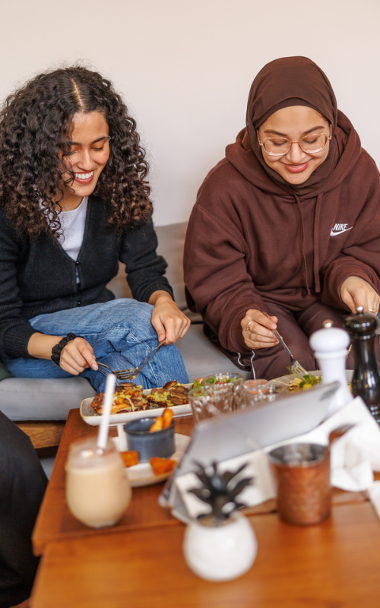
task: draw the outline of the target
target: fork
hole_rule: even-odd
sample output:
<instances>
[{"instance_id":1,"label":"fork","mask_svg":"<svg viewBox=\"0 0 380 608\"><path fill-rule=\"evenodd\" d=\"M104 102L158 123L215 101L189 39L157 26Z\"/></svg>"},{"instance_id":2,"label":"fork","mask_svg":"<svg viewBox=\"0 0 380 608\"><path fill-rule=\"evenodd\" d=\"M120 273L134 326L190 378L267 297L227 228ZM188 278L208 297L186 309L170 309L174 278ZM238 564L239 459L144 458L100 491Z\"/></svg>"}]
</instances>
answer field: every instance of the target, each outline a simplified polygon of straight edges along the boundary
<instances>
[{"instance_id":1,"label":"fork","mask_svg":"<svg viewBox=\"0 0 380 608\"><path fill-rule=\"evenodd\" d=\"M115 371L113 370L107 365L98 361L97 360L98 370L95 370L101 373L106 377L111 373L115 375L117 379L120 379L118 374L128 370L121 370ZM98 367L101 366L103 367Z\"/></svg>"},{"instance_id":2,"label":"fork","mask_svg":"<svg viewBox=\"0 0 380 608\"><path fill-rule=\"evenodd\" d=\"M150 352L140 365L135 368L136 369L112 370L108 365L98 362L97 364L109 370L109 372L101 368L97 368L99 372L106 376L110 373L114 374L118 380L122 381L133 380L142 370L146 366L161 347L165 341L162 341Z\"/></svg>"},{"instance_id":3,"label":"fork","mask_svg":"<svg viewBox=\"0 0 380 608\"><path fill-rule=\"evenodd\" d=\"M275 330L271 330L282 346L290 357L290 371L296 376L301 379L308 373L299 362L299 361L294 358L290 350L286 344L284 340L276 328ZM264 313L268 318L270 318L268 314Z\"/></svg>"}]
</instances>

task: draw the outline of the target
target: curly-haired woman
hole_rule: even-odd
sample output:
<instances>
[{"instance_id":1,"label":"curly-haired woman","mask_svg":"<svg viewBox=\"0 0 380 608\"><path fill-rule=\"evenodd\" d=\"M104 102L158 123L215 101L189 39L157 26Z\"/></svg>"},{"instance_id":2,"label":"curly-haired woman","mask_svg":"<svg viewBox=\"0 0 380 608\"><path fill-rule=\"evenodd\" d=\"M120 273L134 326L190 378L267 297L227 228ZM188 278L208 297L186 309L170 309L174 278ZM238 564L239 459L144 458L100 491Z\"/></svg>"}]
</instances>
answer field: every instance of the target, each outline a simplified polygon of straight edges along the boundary
<instances>
[{"instance_id":1,"label":"curly-haired woman","mask_svg":"<svg viewBox=\"0 0 380 608\"><path fill-rule=\"evenodd\" d=\"M190 322L173 301L171 288L164 274L167 262L156 254L157 239L151 220L152 207L147 177L148 167L135 124L121 98L99 73L75 66L38 75L6 100L0 118L0 356L15 377L63 378L79 374L86 377L98 391L104 388L104 378L97 370L97 361L108 364L112 369L128 368L139 364L149 350L163 339L169 345L160 350L135 381L146 387L161 385L170 378L186 383L187 376L181 356L173 343L186 333ZM118 260L125 263L128 280L134 299L116 299L105 285L118 273Z\"/></svg>"}]
</instances>

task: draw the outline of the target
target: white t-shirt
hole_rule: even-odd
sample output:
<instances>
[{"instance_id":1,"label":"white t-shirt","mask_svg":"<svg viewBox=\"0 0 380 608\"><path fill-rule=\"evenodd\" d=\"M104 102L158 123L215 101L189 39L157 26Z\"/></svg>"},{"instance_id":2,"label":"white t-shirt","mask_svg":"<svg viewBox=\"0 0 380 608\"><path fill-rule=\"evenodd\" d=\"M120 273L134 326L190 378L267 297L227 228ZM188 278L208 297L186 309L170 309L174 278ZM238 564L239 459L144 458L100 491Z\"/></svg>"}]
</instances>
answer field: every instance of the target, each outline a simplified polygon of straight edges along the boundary
<instances>
[{"instance_id":1,"label":"white t-shirt","mask_svg":"<svg viewBox=\"0 0 380 608\"><path fill-rule=\"evenodd\" d=\"M59 213L59 218L61 226L61 235L57 238L62 247L70 257L76 261L83 241L87 209L88 197L84 197L79 205L76 209ZM79 283L79 279L78 268L76 268L76 282ZM39 204L42 210L42 202L40 199Z\"/></svg>"},{"instance_id":2,"label":"white t-shirt","mask_svg":"<svg viewBox=\"0 0 380 608\"><path fill-rule=\"evenodd\" d=\"M81 203L76 209L59 213L59 218L61 225L62 234L58 238L59 242L68 255L73 259L76 260L78 256L83 240L85 226L85 222L87 209L88 197L84 197Z\"/></svg>"}]
</instances>

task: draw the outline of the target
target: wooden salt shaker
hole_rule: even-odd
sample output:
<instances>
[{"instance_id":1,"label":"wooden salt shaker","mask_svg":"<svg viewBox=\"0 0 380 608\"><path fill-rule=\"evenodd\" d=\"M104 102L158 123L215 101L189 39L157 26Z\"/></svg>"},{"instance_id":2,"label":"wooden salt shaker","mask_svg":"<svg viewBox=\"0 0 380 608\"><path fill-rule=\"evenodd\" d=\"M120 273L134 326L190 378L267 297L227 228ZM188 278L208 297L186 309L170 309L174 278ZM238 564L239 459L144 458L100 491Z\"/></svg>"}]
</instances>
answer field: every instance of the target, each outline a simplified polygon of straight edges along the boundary
<instances>
[{"instance_id":1,"label":"wooden salt shaker","mask_svg":"<svg viewBox=\"0 0 380 608\"><path fill-rule=\"evenodd\" d=\"M332 320L326 320L323 324L323 329L314 332L310 338L310 344L318 361L320 369L322 373L322 384L327 384L336 381L340 382L341 386L337 391L330 405L327 416L329 416L336 412L353 399L348 387L345 369L348 350L350 339L349 335L345 330L333 327Z\"/></svg>"}]
</instances>

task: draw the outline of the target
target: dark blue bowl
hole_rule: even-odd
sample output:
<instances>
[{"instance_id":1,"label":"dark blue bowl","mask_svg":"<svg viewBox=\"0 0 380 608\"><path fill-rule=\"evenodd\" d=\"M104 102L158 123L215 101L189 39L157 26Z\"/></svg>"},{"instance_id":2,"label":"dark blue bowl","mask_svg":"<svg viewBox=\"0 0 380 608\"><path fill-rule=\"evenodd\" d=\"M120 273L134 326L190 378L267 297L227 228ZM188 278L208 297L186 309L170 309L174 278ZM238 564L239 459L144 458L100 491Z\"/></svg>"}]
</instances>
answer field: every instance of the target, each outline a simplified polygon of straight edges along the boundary
<instances>
[{"instance_id":1,"label":"dark blue bowl","mask_svg":"<svg viewBox=\"0 0 380 608\"><path fill-rule=\"evenodd\" d=\"M174 430L175 424L174 419L168 428L157 431L149 431L156 418L142 418L128 422L124 425L124 429L127 435L128 446L128 450L136 450L139 454L140 462L147 462L152 457L157 457L168 458L174 454L175 450Z\"/></svg>"}]
</instances>

